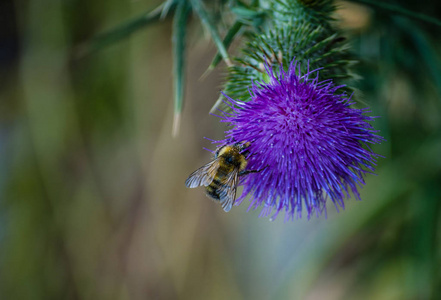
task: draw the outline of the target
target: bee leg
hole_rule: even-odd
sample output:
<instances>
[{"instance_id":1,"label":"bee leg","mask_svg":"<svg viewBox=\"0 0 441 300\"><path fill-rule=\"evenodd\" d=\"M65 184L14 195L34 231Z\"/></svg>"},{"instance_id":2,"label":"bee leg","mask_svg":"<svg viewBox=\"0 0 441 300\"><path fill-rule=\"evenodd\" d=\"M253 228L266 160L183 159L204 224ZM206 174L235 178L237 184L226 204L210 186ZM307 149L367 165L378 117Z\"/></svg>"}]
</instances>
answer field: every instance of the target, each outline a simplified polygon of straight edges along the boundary
<instances>
[{"instance_id":1,"label":"bee leg","mask_svg":"<svg viewBox=\"0 0 441 300\"><path fill-rule=\"evenodd\" d=\"M258 170L244 170L238 173L240 174L237 175L241 176L246 175L252 173L258 173L262 171L266 168L269 166L267 166L263 168Z\"/></svg>"},{"instance_id":2,"label":"bee leg","mask_svg":"<svg viewBox=\"0 0 441 300\"><path fill-rule=\"evenodd\" d=\"M237 175L241 176L246 175L252 173L257 173L261 171L262 170L246 170L239 172L239 174Z\"/></svg>"}]
</instances>

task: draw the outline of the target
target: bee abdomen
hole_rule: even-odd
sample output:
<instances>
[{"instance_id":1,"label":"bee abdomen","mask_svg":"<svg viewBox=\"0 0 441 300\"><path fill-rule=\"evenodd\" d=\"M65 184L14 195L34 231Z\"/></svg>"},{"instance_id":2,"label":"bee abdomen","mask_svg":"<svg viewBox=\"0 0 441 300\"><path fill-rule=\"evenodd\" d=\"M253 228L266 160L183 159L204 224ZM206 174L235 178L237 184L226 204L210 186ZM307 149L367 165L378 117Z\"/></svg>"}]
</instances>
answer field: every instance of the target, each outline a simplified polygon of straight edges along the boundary
<instances>
[{"instance_id":1,"label":"bee abdomen","mask_svg":"<svg viewBox=\"0 0 441 300\"><path fill-rule=\"evenodd\" d=\"M221 184L221 180L220 182L219 178L215 177L217 178L214 178L210 185L211 186L215 187L219 187Z\"/></svg>"},{"instance_id":2,"label":"bee abdomen","mask_svg":"<svg viewBox=\"0 0 441 300\"><path fill-rule=\"evenodd\" d=\"M206 192L207 196L208 196L214 199L215 200L220 200L220 196L218 192L218 188L211 185L210 185L206 187Z\"/></svg>"}]
</instances>

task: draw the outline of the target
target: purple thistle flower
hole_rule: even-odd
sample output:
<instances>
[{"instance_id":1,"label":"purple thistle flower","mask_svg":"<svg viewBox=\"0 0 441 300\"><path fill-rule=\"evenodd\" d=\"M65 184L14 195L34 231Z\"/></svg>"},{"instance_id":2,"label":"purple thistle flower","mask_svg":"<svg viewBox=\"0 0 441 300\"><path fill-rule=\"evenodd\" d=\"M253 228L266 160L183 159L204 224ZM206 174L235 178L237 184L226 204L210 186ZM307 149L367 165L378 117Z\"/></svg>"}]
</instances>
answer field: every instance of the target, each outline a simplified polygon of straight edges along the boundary
<instances>
[{"instance_id":1,"label":"purple thistle flower","mask_svg":"<svg viewBox=\"0 0 441 300\"><path fill-rule=\"evenodd\" d=\"M247 102L240 102L228 97L226 104L233 108L231 113L224 112L221 121L228 123L233 127L226 132L226 138L218 143L225 144L242 141L250 141L247 170L262 170L240 178L244 188L243 195L236 200L236 205L240 204L247 195L251 195L249 209L264 206L260 216L268 216L275 210L272 220L282 211L286 211L286 219L301 218L302 212L306 209L308 220L314 211L317 216L326 211L326 201L328 196L337 208L344 207L344 198L350 198L350 191L360 200L358 188L365 184L363 177L365 173L373 173L377 155L367 145L382 142L383 138L374 134L376 131L368 122L375 118L365 115L369 109L355 109L350 107L353 103L350 96L335 92L343 86L336 86L329 80L318 82L319 70L309 71L302 75L300 71L300 65L294 60L286 73L281 66L279 74L274 74L270 67L266 67L269 78L269 83L253 84L250 90L251 101Z\"/></svg>"}]
</instances>

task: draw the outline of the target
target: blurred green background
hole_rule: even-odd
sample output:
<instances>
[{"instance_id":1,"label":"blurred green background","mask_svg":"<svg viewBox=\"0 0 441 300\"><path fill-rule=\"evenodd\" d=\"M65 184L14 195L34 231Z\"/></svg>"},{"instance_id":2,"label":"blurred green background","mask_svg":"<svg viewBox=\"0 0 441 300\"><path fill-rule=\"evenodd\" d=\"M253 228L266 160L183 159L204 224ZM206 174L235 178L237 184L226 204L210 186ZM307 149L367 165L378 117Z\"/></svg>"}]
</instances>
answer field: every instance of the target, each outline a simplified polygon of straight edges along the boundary
<instances>
[{"instance_id":1,"label":"blurred green background","mask_svg":"<svg viewBox=\"0 0 441 300\"><path fill-rule=\"evenodd\" d=\"M373 124L388 141L373 148L385 158L378 161L377 176L367 176L361 201L348 200L346 209L337 213L332 204L328 204L328 217L284 223L282 216L274 222L258 217L258 211L246 212L247 202L227 213L205 196L202 189L185 189L184 182L189 173L209 160L211 155L201 147L213 148L203 137L222 139L225 126L207 113L219 95L224 71L222 66L200 81L216 50L195 17L191 19L188 36L186 100L179 137L171 138L173 112L171 19L150 25L121 42L79 59L76 46L109 29L159 5L160 1L73 0L7 1L1 3L0 125L0 299L440 299L441 291L441 27L353 3L339 2L342 28L353 38L353 51L362 58L355 71L364 78L358 82L362 101L372 109L372 115L382 116ZM441 18L441 4L433 1L396 1L405 8Z\"/></svg>"}]
</instances>

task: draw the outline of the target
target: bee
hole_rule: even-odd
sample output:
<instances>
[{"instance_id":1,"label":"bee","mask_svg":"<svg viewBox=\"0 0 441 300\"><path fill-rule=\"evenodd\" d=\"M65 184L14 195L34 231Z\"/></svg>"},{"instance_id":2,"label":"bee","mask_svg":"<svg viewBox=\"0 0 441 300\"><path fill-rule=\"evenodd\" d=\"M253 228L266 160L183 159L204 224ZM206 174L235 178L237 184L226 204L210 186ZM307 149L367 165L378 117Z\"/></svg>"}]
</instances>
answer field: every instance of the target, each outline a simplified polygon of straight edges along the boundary
<instances>
[{"instance_id":1,"label":"bee","mask_svg":"<svg viewBox=\"0 0 441 300\"><path fill-rule=\"evenodd\" d=\"M230 145L225 145L217 149L213 160L190 174L185 183L188 188L194 188L200 186L204 186L206 189L206 195L216 201L219 201L225 212L230 211L236 198L236 192L240 177L250 173L258 172L260 171L249 170L245 170L248 163L246 156L249 152L245 150L251 144L248 142L240 142Z\"/></svg>"}]
</instances>

